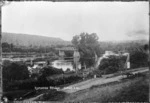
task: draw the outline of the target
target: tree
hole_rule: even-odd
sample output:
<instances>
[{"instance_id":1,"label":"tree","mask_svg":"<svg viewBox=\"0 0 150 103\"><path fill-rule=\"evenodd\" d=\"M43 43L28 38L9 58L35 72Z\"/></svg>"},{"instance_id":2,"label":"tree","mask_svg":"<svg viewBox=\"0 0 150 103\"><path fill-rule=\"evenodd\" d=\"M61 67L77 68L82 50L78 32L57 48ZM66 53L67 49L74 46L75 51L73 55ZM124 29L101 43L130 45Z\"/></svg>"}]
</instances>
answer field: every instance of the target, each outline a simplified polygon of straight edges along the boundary
<instances>
[{"instance_id":1,"label":"tree","mask_svg":"<svg viewBox=\"0 0 150 103\"><path fill-rule=\"evenodd\" d=\"M136 51L132 52L130 56L131 68L136 68L146 66L148 66L148 57L146 53L141 51Z\"/></svg>"},{"instance_id":2,"label":"tree","mask_svg":"<svg viewBox=\"0 0 150 103\"><path fill-rule=\"evenodd\" d=\"M59 69L49 66L45 67L41 70L41 75L38 79L38 81L40 84L38 85L43 86L47 86L50 84L48 83L55 84L54 82L56 82L54 80L50 81L52 80L47 80L47 77L52 76L59 74L60 74L64 73L62 69Z\"/></svg>"},{"instance_id":3,"label":"tree","mask_svg":"<svg viewBox=\"0 0 150 103\"><path fill-rule=\"evenodd\" d=\"M88 66L88 67L93 65L95 62L95 55L98 55L99 57L100 53L100 46L98 40L99 39L96 33L92 33L90 34L86 33L82 33L79 35L75 35L72 40L72 44L79 50L81 56L80 60L82 65L84 65L85 62L86 66Z\"/></svg>"},{"instance_id":4,"label":"tree","mask_svg":"<svg viewBox=\"0 0 150 103\"><path fill-rule=\"evenodd\" d=\"M78 46L80 37L79 35L75 35L72 40L72 43L76 46Z\"/></svg>"},{"instance_id":5,"label":"tree","mask_svg":"<svg viewBox=\"0 0 150 103\"><path fill-rule=\"evenodd\" d=\"M46 66L48 67L44 67L41 71L41 75L42 74L40 78L45 78L49 76L52 76L56 74L60 74L64 73L62 69L58 69L50 66Z\"/></svg>"},{"instance_id":6,"label":"tree","mask_svg":"<svg viewBox=\"0 0 150 103\"><path fill-rule=\"evenodd\" d=\"M4 64L3 67L3 79L4 79L8 81L23 80L30 78L29 77L29 72L25 64L21 63L9 63L6 65L5 66L6 63L2 63Z\"/></svg>"},{"instance_id":7,"label":"tree","mask_svg":"<svg viewBox=\"0 0 150 103\"><path fill-rule=\"evenodd\" d=\"M114 73L121 70L121 72L124 68L125 63L126 59L126 56L119 57L115 56L109 56L109 58L105 58L102 60L100 66L99 64L99 69L102 74L109 74Z\"/></svg>"},{"instance_id":8,"label":"tree","mask_svg":"<svg viewBox=\"0 0 150 103\"><path fill-rule=\"evenodd\" d=\"M6 42L3 42L2 44L3 52L10 52L12 49L13 44L10 44Z\"/></svg>"},{"instance_id":9,"label":"tree","mask_svg":"<svg viewBox=\"0 0 150 103\"><path fill-rule=\"evenodd\" d=\"M10 46L7 42L3 42L2 44L2 48L9 48Z\"/></svg>"}]
</instances>

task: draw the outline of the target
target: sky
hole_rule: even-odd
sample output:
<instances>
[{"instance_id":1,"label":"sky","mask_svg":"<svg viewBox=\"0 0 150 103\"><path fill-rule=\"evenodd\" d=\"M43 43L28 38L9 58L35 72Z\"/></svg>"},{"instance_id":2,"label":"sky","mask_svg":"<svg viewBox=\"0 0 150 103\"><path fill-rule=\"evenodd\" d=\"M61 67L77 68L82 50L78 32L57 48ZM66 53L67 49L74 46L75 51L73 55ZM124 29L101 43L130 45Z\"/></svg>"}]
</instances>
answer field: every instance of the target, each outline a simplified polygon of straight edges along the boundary
<instances>
[{"instance_id":1,"label":"sky","mask_svg":"<svg viewBox=\"0 0 150 103\"><path fill-rule=\"evenodd\" d=\"M99 41L113 41L113 40L117 41L126 40L141 39L145 39L149 37L149 15L148 17L149 9L149 2L43 2L35 2L31 1L33 2L12 2L8 5L2 7L2 32L17 33L19 33L37 35L53 37L58 37L64 40L71 41L74 35L78 35L83 32L91 33L95 33L99 36Z\"/></svg>"}]
</instances>

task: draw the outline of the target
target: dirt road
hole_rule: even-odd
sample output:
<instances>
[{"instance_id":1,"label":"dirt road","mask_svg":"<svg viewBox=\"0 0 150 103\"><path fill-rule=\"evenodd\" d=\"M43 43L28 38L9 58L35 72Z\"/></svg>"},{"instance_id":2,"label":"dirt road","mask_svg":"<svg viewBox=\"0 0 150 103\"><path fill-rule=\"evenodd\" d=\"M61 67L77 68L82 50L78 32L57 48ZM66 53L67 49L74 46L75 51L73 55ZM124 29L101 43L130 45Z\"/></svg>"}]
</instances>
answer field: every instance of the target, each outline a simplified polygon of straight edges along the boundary
<instances>
[{"instance_id":1,"label":"dirt road","mask_svg":"<svg viewBox=\"0 0 150 103\"><path fill-rule=\"evenodd\" d=\"M65 87L59 91L63 91L67 93L72 93L82 90L89 88L95 85L100 85L112 82L118 81L122 78L124 77L122 75L118 75L120 76L117 76L109 78L95 78L88 80L78 83ZM147 67L143 68L141 68L135 69L131 71L133 74L135 73L139 73L142 72L140 73L144 72L149 71L149 68ZM42 96L44 94L42 94L38 95L37 97L34 97L23 101L33 101Z\"/></svg>"},{"instance_id":2,"label":"dirt road","mask_svg":"<svg viewBox=\"0 0 150 103\"><path fill-rule=\"evenodd\" d=\"M77 91L89 88L94 85L99 85L112 82L117 81L118 81L125 76L120 75L118 76L117 76L110 78L95 78L85 81L75 84L69 86L62 89L62 91L69 93L77 92ZM136 70L138 71L132 71L133 74L137 73L141 73L144 72L149 71L149 68L147 67L145 68L140 68Z\"/></svg>"}]
</instances>

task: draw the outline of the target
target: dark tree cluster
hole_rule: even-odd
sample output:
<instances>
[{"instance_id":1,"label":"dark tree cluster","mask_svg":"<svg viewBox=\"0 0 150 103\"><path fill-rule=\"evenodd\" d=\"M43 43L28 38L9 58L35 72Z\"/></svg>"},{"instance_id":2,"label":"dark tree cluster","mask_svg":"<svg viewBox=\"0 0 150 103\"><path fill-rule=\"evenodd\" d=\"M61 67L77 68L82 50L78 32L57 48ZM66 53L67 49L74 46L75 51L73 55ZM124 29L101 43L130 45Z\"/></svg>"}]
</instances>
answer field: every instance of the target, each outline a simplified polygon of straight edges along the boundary
<instances>
[{"instance_id":1,"label":"dark tree cluster","mask_svg":"<svg viewBox=\"0 0 150 103\"><path fill-rule=\"evenodd\" d=\"M29 72L26 65L22 63L9 63L7 60L6 62L8 63L4 63L3 68L3 78L9 81L24 80L29 78Z\"/></svg>"},{"instance_id":2,"label":"dark tree cluster","mask_svg":"<svg viewBox=\"0 0 150 103\"><path fill-rule=\"evenodd\" d=\"M6 43L8 42L3 42L2 44L2 48L3 52L9 52L13 51L14 45L12 44Z\"/></svg>"},{"instance_id":3,"label":"dark tree cluster","mask_svg":"<svg viewBox=\"0 0 150 103\"><path fill-rule=\"evenodd\" d=\"M139 51L136 51L132 52L130 56L131 68L135 68L144 67L148 66L148 56L145 52Z\"/></svg>"},{"instance_id":4,"label":"dark tree cluster","mask_svg":"<svg viewBox=\"0 0 150 103\"><path fill-rule=\"evenodd\" d=\"M15 83L15 82L19 81L19 82L29 79L29 72L26 65L25 64L20 62L18 63L12 63L9 61L5 61L3 64L3 87L4 91L6 91L10 89L11 87L12 89L12 87Z\"/></svg>"},{"instance_id":5,"label":"dark tree cluster","mask_svg":"<svg viewBox=\"0 0 150 103\"><path fill-rule=\"evenodd\" d=\"M54 50L55 46L32 46L34 45L26 46L17 46L11 43L12 44L6 43L8 42L3 42L2 44L2 48L3 52L14 52L27 53L31 52L42 53L52 53L50 54L56 53L56 51L55 48Z\"/></svg>"},{"instance_id":6,"label":"dark tree cluster","mask_svg":"<svg viewBox=\"0 0 150 103\"><path fill-rule=\"evenodd\" d=\"M98 40L99 39L96 33L92 33L90 34L86 33L82 33L79 35L74 36L72 40L72 44L77 48L78 48L79 51L81 56L80 60L82 65L85 63L87 67L88 66L89 68L89 66L93 66L93 65L95 61L95 56L98 55L99 57L100 53L100 46Z\"/></svg>"},{"instance_id":7,"label":"dark tree cluster","mask_svg":"<svg viewBox=\"0 0 150 103\"><path fill-rule=\"evenodd\" d=\"M119 57L117 56L108 56L110 57L102 60L100 65L99 66L99 70L101 73L102 74L109 74L114 73L119 71L123 71L125 69L124 66L125 68L126 56Z\"/></svg>"},{"instance_id":8,"label":"dark tree cluster","mask_svg":"<svg viewBox=\"0 0 150 103\"><path fill-rule=\"evenodd\" d=\"M49 76L52 76L58 74L63 74L64 73L62 69L58 69L50 66L46 66L48 67L44 67L41 71L41 75L42 73L41 77L45 77L45 78Z\"/></svg>"}]
</instances>

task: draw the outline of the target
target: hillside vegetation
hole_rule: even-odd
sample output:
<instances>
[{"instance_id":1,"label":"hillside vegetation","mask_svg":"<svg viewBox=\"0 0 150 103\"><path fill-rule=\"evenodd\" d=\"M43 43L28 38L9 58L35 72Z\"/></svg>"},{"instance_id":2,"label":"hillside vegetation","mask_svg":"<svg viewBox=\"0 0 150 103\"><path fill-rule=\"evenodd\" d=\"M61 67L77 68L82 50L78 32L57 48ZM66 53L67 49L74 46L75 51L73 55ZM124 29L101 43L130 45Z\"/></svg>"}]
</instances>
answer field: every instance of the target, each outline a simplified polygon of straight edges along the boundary
<instances>
[{"instance_id":1,"label":"hillside vegetation","mask_svg":"<svg viewBox=\"0 0 150 103\"><path fill-rule=\"evenodd\" d=\"M37 46L43 46L58 45L67 45L71 44L70 42L62 40L63 39L51 37L41 36L33 35L23 34L9 33L3 32L2 35L2 42L6 42L10 44L12 43L13 44L19 46L32 46L30 45Z\"/></svg>"}]
</instances>

